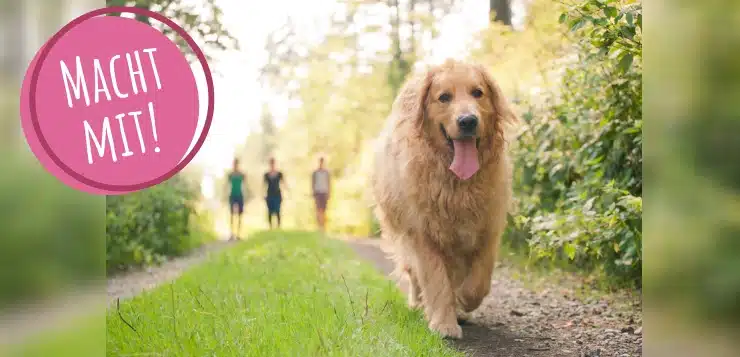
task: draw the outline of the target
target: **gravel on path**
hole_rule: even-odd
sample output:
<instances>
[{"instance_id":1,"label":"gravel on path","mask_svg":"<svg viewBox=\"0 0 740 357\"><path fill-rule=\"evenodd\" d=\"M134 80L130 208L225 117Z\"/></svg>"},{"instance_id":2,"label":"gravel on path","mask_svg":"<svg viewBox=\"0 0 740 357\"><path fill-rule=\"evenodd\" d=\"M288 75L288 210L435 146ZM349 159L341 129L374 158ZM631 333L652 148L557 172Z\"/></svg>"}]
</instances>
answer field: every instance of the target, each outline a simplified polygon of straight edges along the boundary
<instances>
[{"instance_id":1,"label":"gravel on path","mask_svg":"<svg viewBox=\"0 0 740 357\"><path fill-rule=\"evenodd\" d=\"M164 283L172 281L178 277L186 270L195 264L202 262L210 254L218 251L235 242L224 240L220 240L203 245L186 256L172 259L158 266L149 267L141 270L127 272L117 276L112 277L107 280L107 294L108 306L112 306L119 299L124 300L156 287Z\"/></svg>"},{"instance_id":2,"label":"gravel on path","mask_svg":"<svg viewBox=\"0 0 740 357\"><path fill-rule=\"evenodd\" d=\"M500 357L629 357L642 356L642 309L640 297L631 292L606 293L587 288L582 279L574 275L561 272L545 273L537 271L528 271L519 264L503 259L494 271L492 292L472 315L472 319L463 326L464 339L451 342L460 350L470 356L483 357L493 356ZM386 275L394 268L381 249L382 241L375 239L344 239L361 257L374 263ZM405 290L405 282L401 281L401 288Z\"/></svg>"}]
</instances>

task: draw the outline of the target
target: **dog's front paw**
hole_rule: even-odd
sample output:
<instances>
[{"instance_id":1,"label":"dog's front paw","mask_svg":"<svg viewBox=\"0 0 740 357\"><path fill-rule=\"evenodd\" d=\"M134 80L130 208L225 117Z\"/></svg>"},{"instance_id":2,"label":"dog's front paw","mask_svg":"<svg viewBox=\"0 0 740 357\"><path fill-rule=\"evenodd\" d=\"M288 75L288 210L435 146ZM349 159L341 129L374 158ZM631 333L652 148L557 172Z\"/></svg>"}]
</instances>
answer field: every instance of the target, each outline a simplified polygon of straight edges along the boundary
<instances>
[{"instance_id":1,"label":"dog's front paw","mask_svg":"<svg viewBox=\"0 0 740 357\"><path fill-rule=\"evenodd\" d=\"M448 323L444 324L432 323L429 326L430 329L440 334L445 337L456 339L461 339L463 335L462 328L456 323Z\"/></svg>"},{"instance_id":2,"label":"dog's front paw","mask_svg":"<svg viewBox=\"0 0 740 357\"><path fill-rule=\"evenodd\" d=\"M460 308L458 308L456 312L458 325L459 324L464 324L468 322L471 318L473 314L466 312Z\"/></svg>"}]
</instances>

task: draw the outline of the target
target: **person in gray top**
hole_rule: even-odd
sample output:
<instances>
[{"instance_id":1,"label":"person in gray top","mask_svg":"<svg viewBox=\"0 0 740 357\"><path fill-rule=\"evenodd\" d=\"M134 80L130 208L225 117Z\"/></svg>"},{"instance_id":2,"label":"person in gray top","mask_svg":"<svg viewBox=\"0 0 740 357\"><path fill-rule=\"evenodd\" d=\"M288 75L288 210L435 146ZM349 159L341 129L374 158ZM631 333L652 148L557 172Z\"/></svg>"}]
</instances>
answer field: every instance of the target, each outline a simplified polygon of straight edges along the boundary
<instances>
[{"instance_id":1,"label":"person in gray top","mask_svg":"<svg viewBox=\"0 0 740 357\"><path fill-rule=\"evenodd\" d=\"M330 194L330 175L324 166L324 159L322 156L319 160L319 167L312 174L312 191L316 208L316 218L319 228L322 232L325 231L326 219L326 208Z\"/></svg>"}]
</instances>

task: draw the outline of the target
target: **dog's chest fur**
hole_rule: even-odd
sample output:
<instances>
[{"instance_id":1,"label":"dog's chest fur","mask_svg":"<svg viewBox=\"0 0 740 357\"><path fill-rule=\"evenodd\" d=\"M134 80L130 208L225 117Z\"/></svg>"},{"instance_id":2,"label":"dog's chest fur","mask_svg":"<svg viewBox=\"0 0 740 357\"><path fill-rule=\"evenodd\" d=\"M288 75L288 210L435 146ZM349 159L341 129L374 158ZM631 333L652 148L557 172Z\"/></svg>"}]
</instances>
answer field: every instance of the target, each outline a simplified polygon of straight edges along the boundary
<instances>
[{"instance_id":1,"label":"dog's chest fur","mask_svg":"<svg viewBox=\"0 0 740 357\"><path fill-rule=\"evenodd\" d=\"M373 174L373 187L376 203L376 214L387 237L393 240L420 239L435 243L442 251L458 255L468 255L480 250L484 244L495 238L496 217L500 217L510 197L509 190L510 184L507 179L508 163L503 155L500 160L491 156L481 157L481 169L467 181L460 180L448 168L452 158L452 153L428 146L425 142L402 136L395 136L399 131L385 130L378 143L375 170Z\"/></svg>"},{"instance_id":2,"label":"dog's chest fur","mask_svg":"<svg viewBox=\"0 0 740 357\"><path fill-rule=\"evenodd\" d=\"M499 167L495 160L488 160L471 179L463 181L456 177L448 168L451 157L442 157L427 148L412 148L406 145L391 145L381 152L379 159L386 162L380 166L385 170L379 170L376 184L378 205L387 229L391 228L395 233L433 241L443 251L467 254L478 250L485 240L490 239L490 230L493 215L492 210L496 208L495 200L506 200L505 195L498 195L494 190L496 183Z\"/></svg>"},{"instance_id":3,"label":"dog's chest fur","mask_svg":"<svg viewBox=\"0 0 740 357\"><path fill-rule=\"evenodd\" d=\"M435 240L446 250L450 249L468 251L476 250L482 239L486 239L485 235L490 222L487 216L491 206L491 200L495 199L495 195L490 184L486 185L489 168L484 168L467 181L462 181L457 178L445 167L439 164L430 167L427 162L424 166L428 171L426 175L415 170L413 162L408 168L410 172L406 177L417 177L407 183L408 202L411 202L421 219L417 220L420 225L419 229L425 236Z\"/></svg>"}]
</instances>

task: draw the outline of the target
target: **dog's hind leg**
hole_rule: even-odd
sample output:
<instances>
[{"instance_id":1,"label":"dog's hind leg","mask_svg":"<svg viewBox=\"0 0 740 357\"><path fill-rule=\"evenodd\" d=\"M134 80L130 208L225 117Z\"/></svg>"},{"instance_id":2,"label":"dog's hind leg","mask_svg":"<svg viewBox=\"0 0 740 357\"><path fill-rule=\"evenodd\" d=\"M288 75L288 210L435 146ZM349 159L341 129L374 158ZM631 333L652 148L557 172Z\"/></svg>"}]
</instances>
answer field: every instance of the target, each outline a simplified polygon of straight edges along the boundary
<instances>
[{"instance_id":1,"label":"dog's hind leg","mask_svg":"<svg viewBox=\"0 0 740 357\"><path fill-rule=\"evenodd\" d=\"M409 283L408 290L408 304L411 309L415 309L420 307L421 303L421 289L417 278L414 272L409 264L403 264L403 270L407 275Z\"/></svg>"},{"instance_id":2,"label":"dog's hind leg","mask_svg":"<svg viewBox=\"0 0 740 357\"><path fill-rule=\"evenodd\" d=\"M390 275L398 282L398 287L404 290L401 282L404 277L407 279L408 283L408 305L411 309L415 309L421 307L421 301L420 294L421 290L419 286L418 280L408 261L408 253L399 245L388 245L384 246L381 246L383 251L392 258L395 264L395 268ZM393 240L392 235L385 233L387 234L383 237L388 240Z\"/></svg>"}]
</instances>

